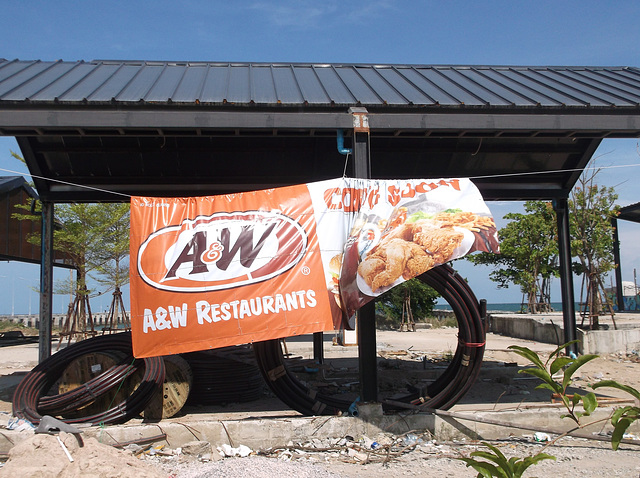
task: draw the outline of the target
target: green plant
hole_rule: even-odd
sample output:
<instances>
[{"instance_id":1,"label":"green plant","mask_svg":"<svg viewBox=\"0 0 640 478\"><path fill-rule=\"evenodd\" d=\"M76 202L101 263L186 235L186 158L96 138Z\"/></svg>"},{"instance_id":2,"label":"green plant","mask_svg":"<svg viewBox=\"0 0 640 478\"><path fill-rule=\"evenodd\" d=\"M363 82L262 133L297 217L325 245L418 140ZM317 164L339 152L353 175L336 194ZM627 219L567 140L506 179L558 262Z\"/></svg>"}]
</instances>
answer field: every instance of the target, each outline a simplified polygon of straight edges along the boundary
<instances>
[{"instance_id":1,"label":"green plant","mask_svg":"<svg viewBox=\"0 0 640 478\"><path fill-rule=\"evenodd\" d=\"M514 457L507 459L503 453L496 447L483 441L483 445L490 449L490 451L475 451L470 454L471 458L459 458L469 466L478 472L477 478L489 478L493 477L504 478L520 478L526 469L542 460L549 459L556 460L553 456L545 453L541 453L523 458ZM482 458L482 461L476 458Z\"/></svg>"},{"instance_id":2,"label":"green plant","mask_svg":"<svg viewBox=\"0 0 640 478\"><path fill-rule=\"evenodd\" d=\"M598 406L597 398L593 392L582 395L576 393L572 395L566 393L568 387L571 383L573 374L584 364L599 356L587 354L576 358L560 356L560 352L575 341L561 346L552 353L544 365L536 353L525 347L512 346L508 347L533 363L536 368L519 371L539 378L544 382L536 388L547 388L559 396L568 412L568 414L561 417L570 417L580 429L592 423L581 424L580 418L591 414ZM611 443L613 449L617 450L622 439L629 426L640 418L640 406L625 406L615 409L610 419L614 429L612 434ZM640 401L640 392L632 387L617 382L613 380L604 380L592 385L593 390L603 387L615 388L630 394L635 400ZM552 377L563 368L562 382L556 382ZM582 401L584 412L575 411L575 407ZM552 357L556 358L549 364Z\"/></svg>"},{"instance_id":3,"label":"green plant","mask_svg":"<svg viewBox=\"0 0 640 478\"><path fill-rule=\"evenodd\" d=\"M598 357L597 355L587 354L575 358L561 355L562 350L576 341L558 347L551 354L544 364L538 355L527 347L513 346L508 347L519 355L529 360L535 367L522 370L518 373L525 373L537 377L543 382L535 388L546 388L560 398L568 413L562 417L568 417L580 426L580 417L590 415L598 406L597 398L593 392L582 395L576 393L569 395L566 389L571 385L573 374L586 363ZM562 381L556 381L553 377L562 370ZM576 407L582 402L583 411L576 411Z\"/></svg>"},{"instance_id":4,"label":"green plant","mask_svg":"<svg viewBox=\"0 0 640 478\"><path fill-rule=\"evenodd\" d=\"M611 443L614 450L617 450L620 442L629 426L640 418L640 406L624 406L615 410L611 418L611 422L614 427ZM592 388L609 387L619 389L628 393L636 399L636 404L640 399L640 392L632 387L624 385L612 380L604 380L593 385Z\"/></svg>"},{"instance_id":5,"label":"green plant","mask_svg":"<svg viewBox=\"0 0 640 478\"><path fill-rule=\"evenodd\" d=\"M570 394L566 392L572 383L573 376L580 367L599 356L591 354L574 357L562 355L562 351L577 341L572 341L555 349L544 363L537 353L525 347L512 346L508 348L532 363L534 367L518 371L539 378L542 382L536 388L549 390L561 400L567 412L561 418L569 417L579 429L598 422L599 420L584 424L580 422L583 417L591 415L599 405L595 393L591 392L582 395L577 393ZM571 430L548 443L540 453L523 458L513 457L508 460L497 448L487 443L482 443L491 451L478 451L471 453L469 458L458 458L479 472L477 477L519 478L527 468L545 459L555 459L555 457L542 452L561 437L570 434ZM640 406L626 406L615 409L610 418L614 429L611 440L612 449L617 450L626 431L632 423L640 419ZM616 388L630 394L636 401L640 401L640 392L632 387L610 380L605 380L592 385L593 389L604 387ZM581 403L582 410L577 409Z\"/></svg>"}]
</instances>

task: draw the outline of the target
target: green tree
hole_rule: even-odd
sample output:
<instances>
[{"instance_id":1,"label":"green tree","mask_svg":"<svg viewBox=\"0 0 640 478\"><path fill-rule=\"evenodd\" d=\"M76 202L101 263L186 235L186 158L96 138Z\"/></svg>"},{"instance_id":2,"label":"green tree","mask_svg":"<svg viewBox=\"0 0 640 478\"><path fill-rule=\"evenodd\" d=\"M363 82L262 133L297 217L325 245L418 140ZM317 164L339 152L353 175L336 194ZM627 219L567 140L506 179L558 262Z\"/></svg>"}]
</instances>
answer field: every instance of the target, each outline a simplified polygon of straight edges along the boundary
<instances>
[{"instance_id":1,"label":"green tree","mask_svg":"<svg viewBox=\"0 0 640 478\"><path fill-rule=\"evenodd\" d=\"M89 294L93 292L87 287L87 281L90 276L111 289L126 284L128 277L124 268L124 260L128 252L128 223L125 230L125 221L128 221L128 204L104 204L74 203L57 205L55 209L55 219L57 226L54 230L54 250L60 251L70 258L77 271L73 292L78 301L78 315L80 319L78 326L81 330L85 328ZM23 220L41 220L39 203L32 213L28 204L19 206L20 212L13 213L13 217ZM31 243L39 244L41 240L40 234L35 234L28 238ZM70 287L66 284L65 291Z\"/></svg>"},{"instance_id":2,"label":"green tree","mask_svg":"<svg viewBox=\"0 0 640 478\"><path fill-rule=\"evenodd\" d=\"M55 287L60 291L72 290L72 294L85 300L81 300L79 314L82 321L86 320L85 304L88 304L88 297L91 292L86 285L89 276L108 289L117 291L128 283L129 227L129 212L130 208L128 203L73 203L69 204L57 204L55 208L54 250L66 253L78 271L75 283L71 280ZM41 221L41 208L38 201L35 209L31 210L31 204L19 205L12 216L19 219ZM32 243L40 244L41 236L37 234L27 239ZM18 154L11 150L11 156L24 164L24 159ZM81 323L79 327L84 327L86 323Z\"/></svg>"},{"instance_id":3,"label":"green tree","mask_svg":"<svg viewBox=\"0 0 640 478\"><path fill-rule=\"evenodd\" d=\"M551 203L540 201L529 201L524 204L525 213L509 213L503 217L511 221L499 231L501 254L483 253L468 256L467 260L475 264L489 265L496 267L490 274L490 279L498 284L498 288L508 288L511 283L519 286L523 294L523 308L526 299L526 310L531 313L550 311L550 285L552 278L559 276L558 263L557 230L556 216Z\"/></svg>"},{"instance_id":4,"label":"green tree","mask_svg":"<svg viewBox=\"0 0 640 478\"><path fill-rule=\"evenodd\" d=\"M414 317L418 318L427 316L431 313L439 295L435 290L415 277L389 290L376 299L376 315L389 326L397 327L401 322L402 318L403 308L407 295L409 295L411 311Z\"/></svg>"},{"instance_id":5,"label":"green tree","mask_svg":"<svg viewBox=\"0 0 640 478\"><path fill-rule=\"evenodd\" d=\"M128 265L129 249L130 207L128 203L104 203L99 205L103 218L106 222L103 227L104 234L95 245L97 249L96 254L96 270L99 275L94 278L101 284L111 289L119 289L129 282L129 270Z\"/></svg>"},{"instance_id":6,"label":"green tree","mask_svg":"<svg viewBox=\"0 0 640 478\"><path fill-rule=\"evenodd\" d=\"M570 223L572 240L571 242L572 256L578 259L573 262L573 269L576 274L583 276L582 292L586 294L585 304L588 309L591 329L599 329L598 317L603 308L602 297L607 299L609 310L613 313L612 305L604 290L604 276L616 268L613 252L613 227L610 220L617 216L619 208L615 205L617 195L612 187L598 186L595 182L598 170L582 175L572 193L569 201Z\"/></svg>"},{"instance_id":7,"label":"green tree","mask_svg":"<svg viewBox=\"0 0 640 478\"><path fill-rule=\"evenodd\" d=\"M128 203L112 203L108 204L101 204L104 216L109 219L105 232L100 241L97 257L100 262L95 266L99 275L94 278L109 290L113 290L113 297L106 320L105 328L116 331L118 319L122 313L124 326L129 328L129 320L124 303L122 299L121 287L129 282L129 271L128 267L129 247L130 215L130 207Z\"/></svg>"}]
</instances>

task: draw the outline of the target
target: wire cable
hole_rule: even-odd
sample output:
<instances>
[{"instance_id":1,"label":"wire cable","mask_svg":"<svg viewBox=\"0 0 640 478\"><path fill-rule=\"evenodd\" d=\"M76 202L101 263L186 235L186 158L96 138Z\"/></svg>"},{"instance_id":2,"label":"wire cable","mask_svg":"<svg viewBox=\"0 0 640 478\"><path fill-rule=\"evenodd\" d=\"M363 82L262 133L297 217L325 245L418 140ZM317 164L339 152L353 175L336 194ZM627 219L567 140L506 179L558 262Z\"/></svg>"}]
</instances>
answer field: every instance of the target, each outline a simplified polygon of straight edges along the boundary
<instances>
[{"instance_id":1,"label":"wire cable","mask_svg":"<svg viewBox=\"0 0 640 478\"><path fill-rule=\"evenodd\" d=\"M485 329L481 306L465 280L451 267L451 266L444 264L424 273L418 279L435 289L450 305L455 314L459 327L457 349L447 369L433 382L428 386L424 396L415 391L395 401L435 409L448 409L460 400L476 380L480 370L485 347ZM298 379L287 367L279 339L253 343L256 360L266 382L276 396L293 409L305 415L331 415L348 413L353 401L336 398L312 389ZM387 411L396 408L388 403L382 403Z\"/></svg>"},{"instance_id":2,"label":"wire cable","mask_svg":"<svg viewBox=\"0 0 640 478\"><path fill-rule=\"evenodd\" d=\"M163 383L165 378L165 367L162 357L154 357L137 360L128 365L123 363L116 365L77 389L55 396L44 396L61 376L68 365L77 358L87 354L104 351L108 352L119 351L125 353L129 360L132 356L131 332L126 332L111 335L97 336L71 345L51 356L39 364L25 376L16 389L13 398L13 412L15 416L26 419L35 424L39 423L43 413L64 411L79 407L91 400L91 395L98 396L117 385L136 370L144 366L144 372L140 384L135 391L121 402L108 409L92 415L63 419L67 423L88 423L93 425L123 423L140 414Z\"/></svg>"},{"instance_id":3,"label":"wire cable","mask_svg":"<svg viewBox=\"0 0 640 478\"><path fill-rule=\"evenodd\" d=\"M573 168L519 172L470 176L464 177L470 180L503 178L525 176L533 176L549 174L580 172L595 170L603 170L625 168L631 168L640 167L640 163L617 165L603 166L588 166L584 168ZM4 168L0 168L0 171L16 174L46 181L55 182L61 184L120 196L132 199L133 195L116 191L80 184L32 174ZM349 154L345 160L345 165L343 173L343 177L345 177Z\"/></svg>"}]
</instances>

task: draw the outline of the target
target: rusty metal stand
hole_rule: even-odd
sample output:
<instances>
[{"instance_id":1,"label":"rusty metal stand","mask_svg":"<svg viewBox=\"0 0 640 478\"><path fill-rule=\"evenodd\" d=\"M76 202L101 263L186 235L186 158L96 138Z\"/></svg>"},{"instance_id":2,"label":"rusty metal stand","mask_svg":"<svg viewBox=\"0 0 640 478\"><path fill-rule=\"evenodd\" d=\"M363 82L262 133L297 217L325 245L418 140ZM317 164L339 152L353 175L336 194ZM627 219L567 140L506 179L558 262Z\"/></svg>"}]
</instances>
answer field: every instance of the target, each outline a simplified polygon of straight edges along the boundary
<instances>
[{"instance_id":1,"label":"rusty metal stand","mask_svg":"<svg viewBox=\"0 0 640 478\"><path fill-rule=\"evenodd\" d=\"M105 326L102 330L102 334L108 333L112 333L131 330L130 320L125 308L120 289L117 286L113 293L113 296L109 311L105 321ZM122 319L123 329L118 329L118 321L119 311L122 311Z\"/></svg>"},{"instance_id":2,"label":"rusty metal stand","mask_svg":"<svg viewBox=\"0 0 640 478\"><path fill-rule=\"evenodd\" d=\"M400 331L416 331L416 327L411 308L410 299L410 295L409 291L406 291L405 296L403 303L402 318L401 322Z\"/></svg>"},{"instance_id":3,"label":"rusty metal stand","mask_svg":"<svg viewBox=\"0 0 640 478\"><path fill-rule=\"evenodd\" d=\"M67 345L69 345L74 336L81 336L83 339L89 336L95 336L96 333L87 290L86 288L82 291L76 292L73 302L69 306L68 313L59 336L60 336L57 348L59 350L64 338L68 336ZM76 329L79 325L82 329Z\"/></svg>"}]
</instances>

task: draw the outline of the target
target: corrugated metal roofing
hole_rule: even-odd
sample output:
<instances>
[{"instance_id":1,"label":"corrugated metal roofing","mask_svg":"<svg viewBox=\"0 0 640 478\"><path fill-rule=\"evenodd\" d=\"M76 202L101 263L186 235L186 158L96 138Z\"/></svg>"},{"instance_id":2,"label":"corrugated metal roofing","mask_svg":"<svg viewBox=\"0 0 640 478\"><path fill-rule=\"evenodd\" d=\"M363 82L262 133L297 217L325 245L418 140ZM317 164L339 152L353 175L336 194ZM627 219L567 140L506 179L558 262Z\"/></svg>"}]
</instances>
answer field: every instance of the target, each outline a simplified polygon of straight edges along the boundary
<instances>
[{"instance_id":1,"label":"corrugated metal roofing","mask_svg":"<svg viewBox=\"0 0 640 478\"><path fill-rule=\"evenodd\" d=\"M37 194L28 184L22 176L0 176L0 195L5 194L9 192L20 188L24 189L27 194L34 198L38 198Z\"/></svg>"},{"instance_id":2,"label":"corrugated metal roofing","mask_svg":"<svg viewBox=\"0 0 640 478\"><path fill-rule=\"evenodd\" d=\"M640 203L634 203L621 208L619 212L618 219L623 220L640 223Z\"/></svg>"},{"instance_id":3,"label":"corrugated metal roofing","mask_svg":"<svg viewBox=\"0 0 640 478\"><path fill-rule=\"evenodd\" d=\"M327 64L199 63L120 61L25 61L0 59L0 103L22 102L47 103L196 104L254 106L317 106L326 107L359 105L371 108L444 106L497 107L638 107L640 103L640 69L634 67L466 66Z\"/></svg>"},{"instance_id":4,"label":"corrugated metal roofing","mask_svg":"<svg viewBox=\"0 0 640 478\"><path fill-rule=\"evenodd\" d=\"M41 221L21 220L13 217L13 213L26 212L16 208L17 205L29 204L32 199L37 199L38 195L31 187L22 176L0 176L0 260L14 260L35 263L41 263L41 249L39 244L33 244L29 241L29 237L34 234L41 234ZM54 265L71 268L71 260L64 254L54 250Z\"/></svg>"}]
</instances>

